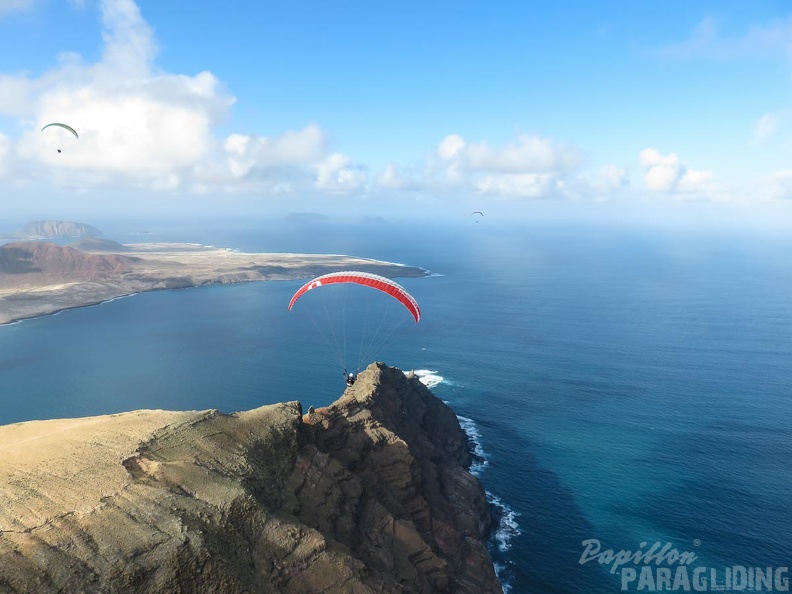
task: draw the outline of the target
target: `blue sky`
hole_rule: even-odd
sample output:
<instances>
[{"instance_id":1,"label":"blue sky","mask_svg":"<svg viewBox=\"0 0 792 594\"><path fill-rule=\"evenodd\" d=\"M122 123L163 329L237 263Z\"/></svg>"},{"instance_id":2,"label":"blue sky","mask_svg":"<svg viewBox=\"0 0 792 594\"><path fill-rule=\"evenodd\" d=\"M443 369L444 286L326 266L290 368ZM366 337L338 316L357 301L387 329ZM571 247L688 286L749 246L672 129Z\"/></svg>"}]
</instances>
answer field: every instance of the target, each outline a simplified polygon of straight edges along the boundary
<instances>
[{"instance_id":1,"label":"blue sky","mask_svg":"<svg viewBox=\"0 0 792 594\"><path fill-rule=\"evenodd\" d=\"M711 219L715 218L783 222L792 217L792 9L787 2L674 1L666 2L430 2L366 3L351 0L200 3L147 0L0 0L0 180L5 211L38 216L175 211L260 213L305 210L391 216L460 216L475 208L509 219L536 215ZM79 142L39 128L51 121L66 121L81 132Z\"/></svg>"}]
</instances>

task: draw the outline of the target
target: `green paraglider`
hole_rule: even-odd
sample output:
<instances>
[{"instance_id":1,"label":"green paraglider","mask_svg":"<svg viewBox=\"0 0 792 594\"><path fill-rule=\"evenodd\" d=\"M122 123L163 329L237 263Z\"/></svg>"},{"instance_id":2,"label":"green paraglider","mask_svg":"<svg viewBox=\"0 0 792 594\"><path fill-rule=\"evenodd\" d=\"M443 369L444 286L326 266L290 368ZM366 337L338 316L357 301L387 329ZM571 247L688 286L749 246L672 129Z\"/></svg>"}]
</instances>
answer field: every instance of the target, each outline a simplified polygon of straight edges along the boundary
<instances>
[{"instance_id":1,"label":"green paraglider","mask_svg":"<svg viewBox=\"0 0 792 594\"><path fill-rule=\"evenodd\" d=\"M44 126L41 130L43 132L46 128L54 126L56 127L60 127L70 132L74 135L76 139L79 139L79 135L72 127L62 123L54 122ZM62 152L60 148L56 152L61 153Z\"/></svg>"},{"instance_id":2,"label":"green paraglider","mask_svg":"<svg viewBox=\"0 0 792 594\"><path fill-rule=\"evenodd\" d=\"M54 122L46 125L40 130L42 131L49 127L54 126L60 127L65 129L72 133L75 137L75 138L79 139L78 133L71 127L65 124L61 123Z\"/></svg>"}]
</instances>

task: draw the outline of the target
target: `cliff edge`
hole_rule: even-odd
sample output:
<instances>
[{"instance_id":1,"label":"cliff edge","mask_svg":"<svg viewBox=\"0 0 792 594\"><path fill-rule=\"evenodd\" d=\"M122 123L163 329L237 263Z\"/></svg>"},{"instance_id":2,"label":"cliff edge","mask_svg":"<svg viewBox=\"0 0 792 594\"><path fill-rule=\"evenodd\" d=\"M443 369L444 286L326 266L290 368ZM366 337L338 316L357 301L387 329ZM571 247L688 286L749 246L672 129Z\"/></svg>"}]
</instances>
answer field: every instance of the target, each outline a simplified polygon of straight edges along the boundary
<instances>
[{"instance_id":1,"label":"cliff edge","mask_svg":"<svg viewBox=\"0 0 792 594\"><path fill-rule=\"evenodd\" d=\"M469 460L465 437L453 412L414 377L380 363L370 365L336 403L304 414L299 402L283 403L228 415L213 411L139 411L98 417L17 423L0 429L0 592L282 592L305 593L502 592L485 546L490 520L483 488L466 470Z\"/></svg>"}]
</instances>

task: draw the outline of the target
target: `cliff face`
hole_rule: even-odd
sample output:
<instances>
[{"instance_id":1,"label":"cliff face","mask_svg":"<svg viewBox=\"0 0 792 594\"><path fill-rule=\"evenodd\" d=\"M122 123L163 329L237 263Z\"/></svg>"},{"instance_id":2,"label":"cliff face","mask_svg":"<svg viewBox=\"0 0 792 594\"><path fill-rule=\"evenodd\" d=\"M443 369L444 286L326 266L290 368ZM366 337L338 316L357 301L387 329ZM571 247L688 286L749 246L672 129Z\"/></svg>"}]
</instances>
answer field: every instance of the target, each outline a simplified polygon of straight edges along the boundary
<instances>
[{"instance_id":1,"label":"cliff face","mask_svg":"<svg viewBox=\"0 0 792 594\"><path fill-rule=\"evenodd\" d=\"M501 591L484 544L491 523L484 491L477 479L467 472L470 461L466 438L454 413L415 377L407 378L400 370L378 365L369 367L336 404L305 415L306 425L311 428L312 438L303 450L305 472L292 475L286 503L305 522L340 541L384 581L395 572L400 577L399 584L413 592L484 592Z\"/></svg>"},{"instance_id":2,"label":"cliff face","mask_svg":"<svg viewBox=\"0 0 792 594\"><path fill-rule=\"evenodd\" d=\"M477 480L464 469L469 461L465 437L452 411L415 379L378 363L361 373L357 383L334 405L304 414L298 402L268 406L242 413L141 411L103 417L22 423L0 428L0 592L84 591L89 592L501 592L484 543L490 520L483 491Z\"/></svg>"}]
</instances>

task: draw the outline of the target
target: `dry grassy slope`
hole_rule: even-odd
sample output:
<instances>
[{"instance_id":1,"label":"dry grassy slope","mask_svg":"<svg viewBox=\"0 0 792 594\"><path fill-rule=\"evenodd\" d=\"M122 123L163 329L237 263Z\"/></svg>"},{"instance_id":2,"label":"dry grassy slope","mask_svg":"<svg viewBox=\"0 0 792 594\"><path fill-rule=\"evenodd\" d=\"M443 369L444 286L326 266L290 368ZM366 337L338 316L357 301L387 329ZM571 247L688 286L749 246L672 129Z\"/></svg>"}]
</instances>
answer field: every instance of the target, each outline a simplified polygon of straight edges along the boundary
<instances>
[{"instance_id":1,"label":"dry grassy slope","mask_svg":"<svg viewBox=\"0 0 792 594\"><path fill-rule=\"evenodd\" d=\"M397 370L378 364L370 366L336 404L303 416L300 402L282 403L231 415L210 411L140 411L100 417L28 422L0 428L0 592L444 592L501 592L484 545L489 519L481 485L463 469L468 460L464 436L452 411L417 381Z\"/></svg>"}]
</instances>

